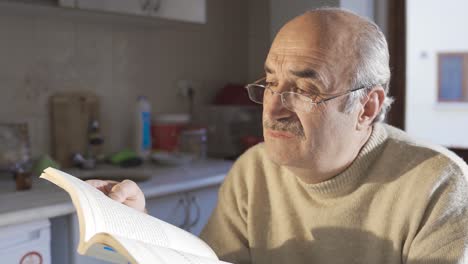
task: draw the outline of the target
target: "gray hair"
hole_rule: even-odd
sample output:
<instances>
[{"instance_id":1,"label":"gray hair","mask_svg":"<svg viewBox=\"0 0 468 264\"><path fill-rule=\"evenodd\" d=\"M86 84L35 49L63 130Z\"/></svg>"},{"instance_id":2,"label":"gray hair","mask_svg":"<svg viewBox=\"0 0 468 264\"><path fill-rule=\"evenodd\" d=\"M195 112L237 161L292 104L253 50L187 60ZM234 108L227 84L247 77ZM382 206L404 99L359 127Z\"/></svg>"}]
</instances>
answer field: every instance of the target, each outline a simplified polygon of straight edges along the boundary
<instances>
[{"instance_id":1,"label":"gray hair","mask_svg":"<svg viewBox=\"0 0 468 264\"><path fill-rule=\"evenodd\" d=\"M344 112L349 113L359 107L359 101L365 97L374 87L381 86L385 92L384 102L381 110L373 121L374 123L383 121L394 99L388 96L390 78L389 55L388 46L384 35L377 25L373 22L361 16L362 22L355 44L358 54L358 60L355 72L350 81L350 89L365 87L367 88L350 93L344 107ZM317 11L345 12L357 15L350 11L337 8L320 8Z\"/></svg>"},{"instance_id":2,"label":"gray hair","mask_svg":"<svg viewBox=\"0 0 468 264\"><path fill-rule=\"evenodd\" d=\"M367 23L362 23L364 24L359 34L356 45L359 57L354 76L350 79L351 88L367 87L366 88L352 93L349 96L345 104L344 111L348 113L352 112L357 107L360 100L367 96L368 92L373 88L380 85L385 91L385 95L382 108L373 121L373 123L382 122L385 118L394 99L388 96L390 78L391 76L389 64L389 55L388 46L384 35L376 24L366 19L365 19Z\"/></svg>"}]
</instances>

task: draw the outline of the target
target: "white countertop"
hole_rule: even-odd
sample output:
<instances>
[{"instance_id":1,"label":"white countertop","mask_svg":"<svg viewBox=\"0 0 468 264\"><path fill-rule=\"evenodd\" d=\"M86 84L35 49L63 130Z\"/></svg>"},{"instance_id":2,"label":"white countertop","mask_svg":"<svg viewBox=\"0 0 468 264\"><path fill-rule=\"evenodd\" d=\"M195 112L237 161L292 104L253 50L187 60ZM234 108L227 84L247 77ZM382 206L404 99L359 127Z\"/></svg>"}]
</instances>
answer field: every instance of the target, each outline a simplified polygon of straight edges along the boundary
<instances>
[{"instance_id":1,"label":"white countertop","mask_svg":"<svg viewBox=\"0 0 468 264\"><path fill-rule=\"evenodd\" d=\"M232 165L232 161L214 160L207 160L194 162L183 166L163 166L149 163L139 167L125 169L108 165L103 165L93 170L84 170L76 169L64 170L77 177L82 178L89 178L95 175L118 175L132 179L127 175L134 175L149 178L146 180L137 182L144 193L147 199L158 197L174 193L188 191L220 184L223 180ZM7 225L70 214L75 210L67 193L58 187L47 181L38 178L34 178L31 190L23 191L15 191L14 181L9 177L2 177L0 180L0 226Z\"/></svg>"}]
</instances>

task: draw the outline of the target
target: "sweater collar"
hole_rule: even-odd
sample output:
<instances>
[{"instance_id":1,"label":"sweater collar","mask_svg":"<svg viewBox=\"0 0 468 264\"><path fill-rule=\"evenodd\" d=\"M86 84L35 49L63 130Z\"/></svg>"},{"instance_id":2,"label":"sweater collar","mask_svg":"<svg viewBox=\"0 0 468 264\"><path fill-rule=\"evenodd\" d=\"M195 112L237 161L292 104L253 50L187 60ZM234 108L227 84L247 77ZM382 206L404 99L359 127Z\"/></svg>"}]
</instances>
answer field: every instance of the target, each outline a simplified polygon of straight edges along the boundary
<instances>
[{"instance_id":1,"label":"sweater collar","mask_svg":"<svg viewBox=\"0 0 468 264\"><path fill-rule=\"evenodd\" d=\"M339 174L332 178L326 181L314 184L308 184L301 181L298 177L294 177L310 194L323 196L326 197L337 197L351 193L359 187L366 175L367 170L379 155L381 151L387 136L385 125L377 123L373 125L373 130L370 137L361 149L355 160L351 164L349 167Z\"/></svg>"}]
</instances>

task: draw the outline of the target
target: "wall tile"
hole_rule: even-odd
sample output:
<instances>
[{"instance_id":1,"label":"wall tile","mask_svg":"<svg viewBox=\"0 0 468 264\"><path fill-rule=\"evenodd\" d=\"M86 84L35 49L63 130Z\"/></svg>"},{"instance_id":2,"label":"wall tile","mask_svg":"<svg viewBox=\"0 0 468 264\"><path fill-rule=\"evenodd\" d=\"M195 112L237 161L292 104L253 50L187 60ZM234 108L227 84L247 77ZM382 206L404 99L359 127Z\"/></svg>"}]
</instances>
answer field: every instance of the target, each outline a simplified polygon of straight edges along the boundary
<instances>
[{"instance_id":1,"label":"wall tile","mask_svg":"<svg viewBox=\"0 0 468 264\"><path fill-rule=\"evenodd\" d=\"M2 94L0 98L0 122L19 120L30 124L32 153L36 156L50 151L49 118L48 101L50 95L60 91L85 90L94 92L100 97L102 126L105 139L105 152L111 152L130 146L135 100L137 95L147 95L153 106L154 114L188 111L188 101L178 96L177 79L193 80L196 91L196 105L209 103L226 82L246 83L252 67L257 65L263 51L261 41L268 41L268 36L248 37L264 31L265 14L254 17L261 20L258 25L249 16L250 3L246 0L235 1L227 0L207 0L208 23L203 25L108 14L47 10L43 8L37 14L29 9L23 12L17 7L12 15L4 9L0 14L0 87ZM255 9L261 13L263 0L256 0ZM254 23L256 28L248 30Z\"/></svg>"}]
</instances>

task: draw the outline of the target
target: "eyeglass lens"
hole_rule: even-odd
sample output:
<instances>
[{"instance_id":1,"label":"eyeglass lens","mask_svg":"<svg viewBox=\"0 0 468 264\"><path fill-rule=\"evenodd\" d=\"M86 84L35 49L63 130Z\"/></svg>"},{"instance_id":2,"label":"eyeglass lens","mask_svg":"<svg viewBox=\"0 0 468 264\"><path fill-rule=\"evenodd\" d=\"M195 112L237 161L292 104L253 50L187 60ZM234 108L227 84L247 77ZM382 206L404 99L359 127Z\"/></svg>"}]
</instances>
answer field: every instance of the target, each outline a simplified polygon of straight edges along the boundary
<instances>
[{"instance_id":1,"label":"eyeglass lens","mask_svg":"<svg viewBox=\"0 0 468 264\"><path fill-rule=\"evenodd\" d=\"M283 92L281 95L282 102L284 106L288 109L292 111L303 111L308 112L311 110L312 106L310 99L299 94L292 92ZM262 86L256 85L249 85L248 90L249 98L253 101L257 103L263 104L265 99L271 97L274 93L274 92Z\"/></svg>"}]
</instances>

